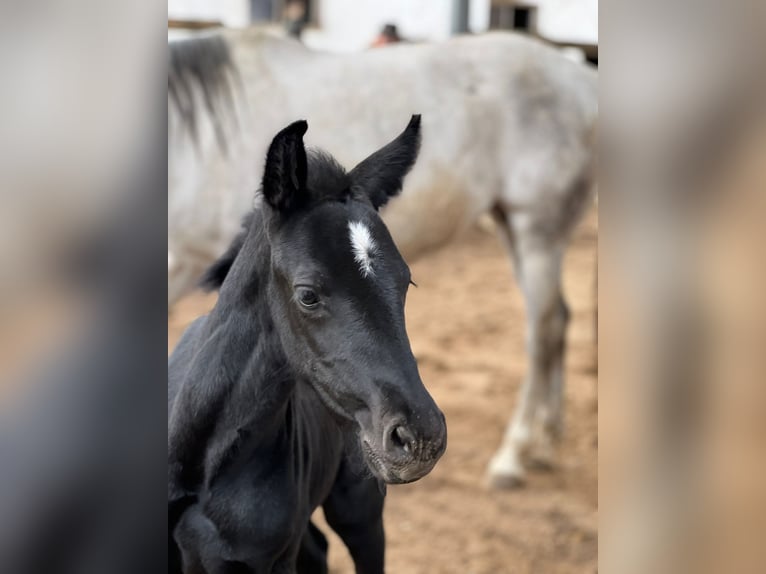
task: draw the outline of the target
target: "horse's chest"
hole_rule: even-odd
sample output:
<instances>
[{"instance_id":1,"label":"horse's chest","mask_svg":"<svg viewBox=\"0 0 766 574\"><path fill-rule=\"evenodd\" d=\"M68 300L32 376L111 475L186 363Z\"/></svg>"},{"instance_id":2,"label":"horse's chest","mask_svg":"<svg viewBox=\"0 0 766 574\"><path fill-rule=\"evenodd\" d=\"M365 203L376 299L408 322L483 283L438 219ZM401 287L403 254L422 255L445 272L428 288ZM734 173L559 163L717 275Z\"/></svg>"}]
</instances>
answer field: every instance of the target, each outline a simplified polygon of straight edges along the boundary
<instances>
[{"instance_id":1,"label":"horse's chest","mask_svg":"<svg viewBox=\"0 0 766 574\"><path fill-rule=\"evenodd\" d=\"M275 564L289 560L297 549L302 533L311 511L309 499L304 493L306 485L297 484L290 464L279 464L251 466L247 472L228 477L215 486L199 503L200 514L212 525L207 538L217 540L216 546L223 559L228 562L258 565L268 573Z\"/></svg>"},{"instance_id":2,"label":"horse's chest","mask_svg":"<svg viewBox=\"0 0 766 574\"><path fill-rule=\"evenodd\" d=\"M336 479L343 448L341 436L331 437L319 435L318 439L330 442L321 451L322 456L310 458L310 462L307 471L305 490L310 502L311 511L324 502Z\"/></svg>"},{"instance_id":3,"label":"horse's chest","mask_svg":"<svg viewBox=\"0 0 766 574\"><path fill-rule=\"evenodd\" d=\"M329 433L327 429L306 429L306 433L297 453L295 444L277 445L255 452L247 463L228 476L222 477L201 502L204 515L214 525L223 547L229 549L227 560L248 563L259 563L275 560L290 560L296 551L309 518L314 509L324 502L335 481L343 449L343 435L338 431Z\"/></svg>"}]
</instances>

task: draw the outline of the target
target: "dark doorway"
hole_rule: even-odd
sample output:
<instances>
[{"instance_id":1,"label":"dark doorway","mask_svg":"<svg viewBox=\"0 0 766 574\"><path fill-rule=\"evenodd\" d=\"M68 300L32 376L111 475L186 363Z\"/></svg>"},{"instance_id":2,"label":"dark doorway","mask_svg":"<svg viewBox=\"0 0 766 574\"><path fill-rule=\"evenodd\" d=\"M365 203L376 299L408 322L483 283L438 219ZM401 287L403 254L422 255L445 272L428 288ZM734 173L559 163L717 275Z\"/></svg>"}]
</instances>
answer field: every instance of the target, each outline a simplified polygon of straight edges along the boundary
<instances>
[{"instance_id":1,"label":"dark doorway","mask_svg":"<svg viewBox=\"0 0 766 574\"><path fill-rule=\"evenodd\" d=\"M530 9L525 7L518 7L513 10L513 29L518 30L522 30L526 31L529 30L531 18Z\"/></svg>"},{"instance_id":2,"label":"dark doorway","mask_svg":"<svg viewBox=\"0 0 766 574\"><path fill-rule=\"evenodd\" d=\"M513 30L525 32L532 34L536 33L536 25L537 7L528 5L522 3L494 1L491 6L490 17L490 29L497 29Z\"/></svg>"}]
</instances>

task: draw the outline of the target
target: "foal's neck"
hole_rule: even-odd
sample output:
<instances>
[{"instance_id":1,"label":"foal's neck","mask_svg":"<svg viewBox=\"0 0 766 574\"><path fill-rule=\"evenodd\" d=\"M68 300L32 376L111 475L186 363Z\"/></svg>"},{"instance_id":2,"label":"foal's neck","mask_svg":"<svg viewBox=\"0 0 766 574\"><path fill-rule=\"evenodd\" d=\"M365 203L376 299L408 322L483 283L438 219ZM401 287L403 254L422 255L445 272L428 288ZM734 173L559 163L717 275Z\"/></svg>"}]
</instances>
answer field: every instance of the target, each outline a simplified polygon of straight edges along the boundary
<instances>
[{"instance_id":1,"label":"foal's neck","mask_svg":"<svg viewBox=\"0 0 766 574\"><path fill-rule=\"evenodd\" d=\"M270 252L260 224L256 222L255 229L247 239L240 255L234 262L227 278L221 288L218 301L210 317L211 325L220 325L224 345L228 350L220 356L221 365L229 374L232 385L230 402L243 401L247 408L239 407L263 429L269 420L280 418L295 388L295 376L290 369L268 305L267 281L270 270Z\"/></svg>"},{"instance_id":2,"label":"foal's neck","mask_svg":"<svg viewBox=\"0 0 766 574\"><path fill-rule=\"evenodd\" d=\"M260 232L254 231L233 264L221 289L216 305L209 315L195 355L173 409L173 419L170 431L179 430L168 436L171 460L186 477L181 481L193 488L201 482L209 484L236 453L242 453L277 439L284 430L288 407L296 386L295 377L288 367L283 347L275 330L267 299L267 277L270 255L267 242Z\"/></svg>"}]
</instances>

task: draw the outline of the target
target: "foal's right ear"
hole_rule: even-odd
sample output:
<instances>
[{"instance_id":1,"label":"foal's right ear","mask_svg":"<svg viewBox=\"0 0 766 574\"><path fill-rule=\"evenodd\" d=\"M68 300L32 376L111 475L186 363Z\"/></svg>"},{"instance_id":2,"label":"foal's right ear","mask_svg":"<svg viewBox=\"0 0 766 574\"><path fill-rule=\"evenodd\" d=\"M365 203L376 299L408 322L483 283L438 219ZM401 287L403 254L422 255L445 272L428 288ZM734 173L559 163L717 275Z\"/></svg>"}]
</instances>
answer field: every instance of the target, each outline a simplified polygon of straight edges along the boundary
<instances>
[{"instance_id":1,"label":"foal's right ear","mask_svg":"<svg viewBox=\"0 0 766 574\"><path fill-rule=\"evenodd\" d=\"M270 145L267 155L262 184L264 198L271 207L280 212L286 213L297 207L307 199L306 181L307 177L307 158L303 138L309 126L304 119L293 123L282 130L275 136Z\"/></svg>"},{"instance_id":2,"label":"foal's right ear","mask_svg":"<svg viewBox=\"0 0 766 574\"><path fill-rule=\"evenodd\" d=\"M413 115L409 123L405 129L399 136L358 164L349 174L352 184L351 189L368 196L373 206L376 210L386 204L390 198L397 195L401 192L404 178L413 166L418 155L421 138L420 131L421 115Z\"/></svg>"}]
</instances>

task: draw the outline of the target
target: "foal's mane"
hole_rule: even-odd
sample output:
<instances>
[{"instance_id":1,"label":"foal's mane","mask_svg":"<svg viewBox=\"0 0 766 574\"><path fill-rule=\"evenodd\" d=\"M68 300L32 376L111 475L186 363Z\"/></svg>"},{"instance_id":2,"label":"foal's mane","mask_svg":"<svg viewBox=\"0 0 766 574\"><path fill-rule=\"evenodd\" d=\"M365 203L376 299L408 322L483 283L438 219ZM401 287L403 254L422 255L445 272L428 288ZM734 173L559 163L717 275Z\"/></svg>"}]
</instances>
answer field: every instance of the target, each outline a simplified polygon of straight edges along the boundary
<instances>
[{"instance_id":1,"label":"foal's mane","mask_svg":"<svg viewBox=\"0 0 766 574\"><path fill-rule=\"evenodd\" d=\"M196 142L199 136L199 105L195 90L200 90L205 109L212 121L218 142L222 149L226 150L224 125L227 120L236 123L234 97L241 88L238 70L233 60L229 46L222 36L213 34L168 42L169 57L168 66L168 99L178 112L184 127Z\"/></svg>"},{"instance_id":2,"label":"foal's mane","mask_svg":"<svg viewBox=\"0 0 766 574\"><path fill-rule=\"evenodd\" d=\"M309 149L307 153L308 168L307 173L307 188L311 197L310 207L319 203L329 201L343 201L350 196L350 182L346 171L334 158L324 151L316 149ZM213 263L205 272L199 281L199 285L204 291L211 292L219 289L226 278L233 264L243 247L253 225L261 225L263 221L257 221L256 212L263 208L260 206L255 208L243 218L241 229L222 256Z\"/></svg>"}]
</instances>

